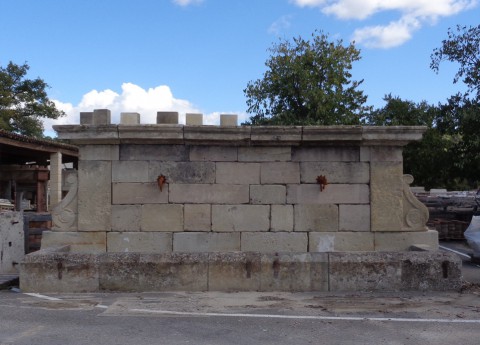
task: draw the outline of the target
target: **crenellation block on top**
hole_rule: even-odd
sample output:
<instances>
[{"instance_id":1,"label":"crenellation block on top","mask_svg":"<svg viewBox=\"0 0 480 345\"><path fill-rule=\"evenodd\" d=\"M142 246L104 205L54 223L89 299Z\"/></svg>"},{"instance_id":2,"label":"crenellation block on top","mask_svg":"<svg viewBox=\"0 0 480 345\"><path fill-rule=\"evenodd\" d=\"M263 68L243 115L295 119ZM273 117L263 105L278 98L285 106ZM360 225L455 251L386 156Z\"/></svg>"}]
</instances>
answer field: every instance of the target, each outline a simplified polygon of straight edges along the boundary
<instances>
[{"instance_id":1,"label":"crenellation block on top","mask_svg":"<svg viewBox=\"0 0 480 345\"><path fill-rule=\"evenodd\" d=\"M80 112L80 124L83 125L93 125L93 112Z\"/></svg>"},{"instance_id":2,"label":"crenellation block on top","mask_svg":"<svg viewBox=\"0 0 480 345\"><path fill-rule=\"evenodd\" d=\"M123 125L133 125L140 124L140 114L135 112L121 112L120 117L120 124Z\"/></svg>"},{"instance_id":3,"label":"crenellation block on top","mask_svg":"<svg viewBox=\"0 0 480 345\"><path fill-rule=\"evenodd\" d=\"M107 125L111 124L111 111L108 109L94 109L93 116L93 125Z\"/></svg>"},{"instance_id":4,"label":"crenellation block on top","mask_svg":"<svg viewBox=\"0 0 480 345\"><path fill-rule=\"evenodd\" d=\"M199 126L203 125L203 114L199 113L186 113L186 125L193 126Z\"/></svg>"},{"instance_id":5,"label":"crenellation block on top","mask_svg":"<svg viewBox=\"0 0 480 345\"><path fill-rule=\"evenodd\" d=\"M179 116L178 112L159 111L161 112L157 112L157 119L156 123L159 124L178 124L179 122Z\"/></svg>"},{"instance_id":6,"label":"crenellation block on top","mask_svg":"<svg viewBox=\"0 0 480 345\"><path fill-rule=\"evenodd\" d=\"M221 114L220 117L220 126L224 127L225 126L237 126L238 120L238 115L234 114Z\"/></svg>"}]
</instances>

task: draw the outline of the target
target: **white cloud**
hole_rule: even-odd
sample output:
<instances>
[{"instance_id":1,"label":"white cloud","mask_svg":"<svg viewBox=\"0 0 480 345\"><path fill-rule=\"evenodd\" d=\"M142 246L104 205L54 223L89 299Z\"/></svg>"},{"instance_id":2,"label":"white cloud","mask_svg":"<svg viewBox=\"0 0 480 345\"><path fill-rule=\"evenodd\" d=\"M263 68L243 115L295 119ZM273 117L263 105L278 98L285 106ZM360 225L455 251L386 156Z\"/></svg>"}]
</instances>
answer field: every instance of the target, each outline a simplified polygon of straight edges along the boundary
<instances>
[{"instance_id":1,"label":"white cloud","mask_svg":"<svg viewBox=\"0 0 480 345\"><path fill-rule=\"evenodd\" d=\"M389 48L403 44L410 39L415 31L421 28L424 23L434 23L442 17L452 16L462 11L470 9L477 5L478 0L365 0L361 1L355 0L290 0L296 5L302 7L315 7L320 8L322 12L328 15L332 15L340 19L349 19L364 20L378 13L389 11L399 12L399 19L386 24L382 24L375 26L370 26L357 29L354 34L354 38L357 43L363 43L368 46L373 47Z\"/></svg>"},{"instance_id":2,"label":"white cloud","mask_svg":"<svg viewBox=\"0 0 480 345\"><path fill-rule=\"evenodd\" d=\"M199 4L203 2L205 0L172 0L173 2L174 3L178 5L183 7L191 5Z\"/></svg>"},{"instance_id":3,"label":"white cloud","mask_svg":"<svg viewBox=\"0 0 480 345\"><path fill-rule=\"evenodd\" d=\"M286 15L281 17L271 24L268 30L268 33L276 35L280 35L284 30L288 29L291 25L291 20L292 16L290 15Z\"/></svg>"},{"instance_id":4,"label":"white cloud","mask_svg":"<svg viewBox=\"0 0 480 345\"><path fill-rule=\"evenodd\" d=\"M96 109L110 109L112 116L111 122L115 124L120 122L120 112L137 112L141 114L141 124L155 124L157 111L175 111L179 112L179 122L185 124L185 113L202 113L199 109L187 100L175 98L168 86L163 85L152 88L146 89L131 83L123 83L121 87L122 90L121 95L109 89L101 91L93 90L85 94L78 105L63 102L58 100L54 100L56 106L65 112L66 116L53 120L48 119L44 120L45 134L53 137L56 135L52 128L52 125L70 124L80 124L80 112L90 112ZM220 113L238 113L239 124L247 119L247 113L229 112L225 111L223 112L215 112L204 115L204 124L209 125L219 125L219 121Z\"/></svg>"}]
</instances>

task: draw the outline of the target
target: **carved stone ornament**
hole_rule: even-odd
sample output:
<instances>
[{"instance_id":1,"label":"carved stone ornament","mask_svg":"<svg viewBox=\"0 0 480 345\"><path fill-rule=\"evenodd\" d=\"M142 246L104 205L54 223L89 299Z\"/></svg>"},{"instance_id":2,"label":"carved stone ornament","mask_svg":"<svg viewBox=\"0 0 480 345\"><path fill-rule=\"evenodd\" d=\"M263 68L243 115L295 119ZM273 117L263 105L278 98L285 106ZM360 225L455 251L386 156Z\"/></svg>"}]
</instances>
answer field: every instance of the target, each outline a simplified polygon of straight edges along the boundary
<instances>
[{"instance_id":1,"label":"carved stone ornament","mask_svg":"<svg viewBox=\"0 0 480 345\"><path fill-rule=\"evenodd\" d=\"M52 230L63 231L77 231L77 217L78 213L77 208L77 202L78 182L77 171L68 175L66 179L66 184L69 185L69 190L67 194L63 200L57 205L53 208L52 213Z\"/></svg>"},{"instance_id":2,"label":"carved stone ornament","mask_svg":"<svg viewBox=\"0 0 480 345\"><path fill-rule=\"evenodd\" d=\"M417 199L413 193L411 192L410 185L414 180L412 175L405 174L403 177L404 184L403 189L403 231L426 231L427 229L426 224L428 220L429 216L429 212L427 207Z\"/></svg>"}]
</instances>

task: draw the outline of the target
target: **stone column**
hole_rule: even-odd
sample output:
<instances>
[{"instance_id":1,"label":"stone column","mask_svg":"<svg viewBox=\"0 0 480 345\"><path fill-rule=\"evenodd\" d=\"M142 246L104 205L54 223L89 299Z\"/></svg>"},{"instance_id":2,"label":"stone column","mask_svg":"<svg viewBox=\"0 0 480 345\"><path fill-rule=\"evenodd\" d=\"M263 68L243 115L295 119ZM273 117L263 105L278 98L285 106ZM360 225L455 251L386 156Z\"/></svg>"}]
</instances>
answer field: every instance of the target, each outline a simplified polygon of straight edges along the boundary
<instances>
[{"instance_id":1,"label":"stone column","mask_svg":"<svg viewBox=\"0 0 480 345\"><path fill-rule=\"evenodd\" d=\"M50 199L49 208L50 210L61 201L62 195L62 153L52 153L50 156Z\"/></svg>"}]
</instances>

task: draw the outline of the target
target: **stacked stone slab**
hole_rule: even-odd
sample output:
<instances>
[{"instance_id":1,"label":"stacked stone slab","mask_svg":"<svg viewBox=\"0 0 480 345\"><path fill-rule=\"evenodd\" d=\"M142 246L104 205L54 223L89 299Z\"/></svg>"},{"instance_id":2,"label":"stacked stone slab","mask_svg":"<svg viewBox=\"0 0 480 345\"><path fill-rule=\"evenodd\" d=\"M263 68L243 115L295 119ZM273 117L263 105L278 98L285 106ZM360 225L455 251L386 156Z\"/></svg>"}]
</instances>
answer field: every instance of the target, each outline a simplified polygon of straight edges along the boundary
<instances>
[{"instance_id":1,"label":"stacked stone slab","mask_svg":"<svg viewBox=\"0 0 480 345\"><path fill-rule=\"evenodd\" d=\"M436 250L438 246L437 232L426 229L428 211L410 192L411 177L402 175L402 147L409 142L421 139L425 127L367 127L351 126L315 127L256 127L236 126L237 117L222 115L223 126L203 126L198 114L187 115L187 125L178 125L178 114L158 112L156 125L140 125L139 114L123 113L124 124L110 125L110 112L104 109L82 114L81 125L54 126L61 139L67 139L81 148L77 183L70 193L71 203L63 206L78 217L67 226L56 223L52 232L44 233L42 248L69 245L72 252L141 252L145 253L196 252L257 252L264 253L287 252L295 253L353 251L406 251L413 245L427 246ZM328 182L323 190L317 182L319 176L325 176ZM166 180L160 189L159 176Z\"/></svg>"}]
</instances>

